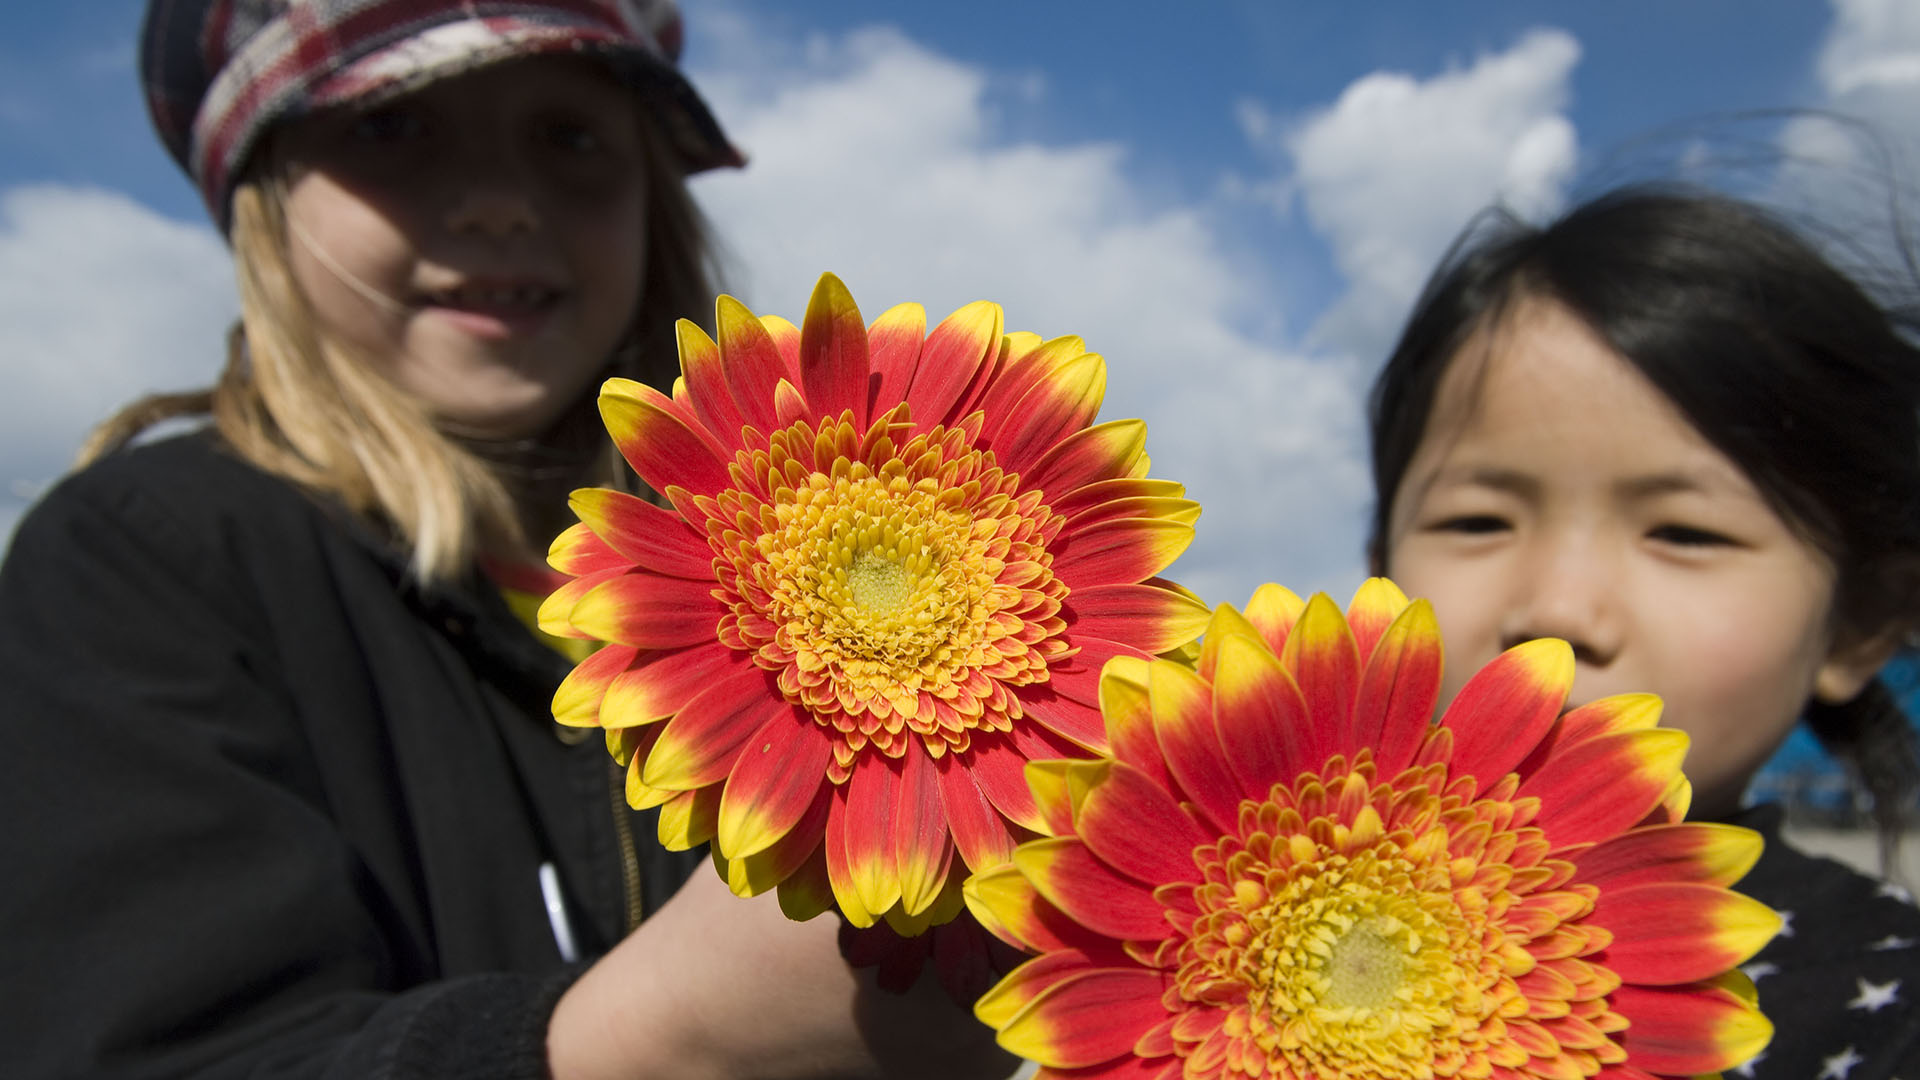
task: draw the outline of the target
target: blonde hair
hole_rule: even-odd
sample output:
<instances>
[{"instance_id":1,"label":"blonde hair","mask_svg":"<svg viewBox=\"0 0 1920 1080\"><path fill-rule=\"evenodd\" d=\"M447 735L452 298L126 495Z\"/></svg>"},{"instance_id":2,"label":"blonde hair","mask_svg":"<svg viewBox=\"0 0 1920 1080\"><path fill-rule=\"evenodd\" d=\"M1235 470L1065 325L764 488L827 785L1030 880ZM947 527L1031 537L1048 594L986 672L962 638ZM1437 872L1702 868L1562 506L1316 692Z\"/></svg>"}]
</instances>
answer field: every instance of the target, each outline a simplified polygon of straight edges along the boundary
<instances>
[{"instance_id":1,"label":"blonde hair","mask_svg":"<svg viewBox=\"0 0 1920 1080\"><path fill-rule=\"evenodd\" d=\"M366 520L393 533L409 549L412 572L424 583L441 582L464 574L481 551L516 551L528 542L526 522L540 522L542 507L529 504L544 492L519 490L510 469L493 461L434 420L425 406L366 361L322 332L290 269L284 187L276 168L266 164L234 189L230 231L242 315L229 336L226 365L213 388L147 396L128 405L94 429L77 458L80 467L121 447L157 422L206 413L227 445L261 469L338 500ZM707 322L714 298L708 234L665 140L651 121L644 121L647 235L643 287L628 340L608 361L607 372L667 388L678 371L673 325L680 316ZM637 485L589 407L571 408L541 442L549 446L598 448L563 480L577 484ZM256 153L256 162L272 162L271 151Z\"/></svg>"}]
</instances>

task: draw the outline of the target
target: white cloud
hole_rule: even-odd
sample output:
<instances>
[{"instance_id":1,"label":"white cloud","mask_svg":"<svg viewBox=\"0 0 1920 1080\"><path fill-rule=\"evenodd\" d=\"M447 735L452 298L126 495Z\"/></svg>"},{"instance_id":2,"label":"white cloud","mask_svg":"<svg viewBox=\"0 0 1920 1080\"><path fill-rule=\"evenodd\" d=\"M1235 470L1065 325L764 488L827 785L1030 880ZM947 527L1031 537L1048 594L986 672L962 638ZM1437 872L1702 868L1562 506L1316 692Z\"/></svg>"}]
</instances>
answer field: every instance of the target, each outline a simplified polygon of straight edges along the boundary
<instances>
[{"instance_id":1,"label":"white cloud","mask_svg":"<svg viewBox=\"0 0 1920 1080\"><path fill-rule=\"evenodd\" d=\"M1270 287L1226 242L1206 206L1157 202L1130 180L1127 147L1103 142L1050 145L1015 142L1001 134L995 101L1044 98L1048 84L1032 73L990 73L937 54L890 29L874 28L782 46L742 22L707 23L703 35L728 66L695 74L752 165L741 173L701 178L695 188L740 263L733 285L751 307L795 317L819 272L830 268L846 281L869 318L901 299L922 301L934 320L971 299L994 299L1006 306L1010 328L1082 335L1111 365L1105 416L1144 416L1157 475L1181 480L1206 507L1198 540L1176 574L1211 599L1243 600L1255 583L1275 578L1298 588L1352 589L1361 566L1358 522L1367 497L1358 440L1361 407L1350 371L1291 351L1267 329Z\"/></svg>"},{"instance_id":2,"label":"white cloud","mask_svg":"<svg viewBox=\"0 0 1920 1080\"><path fill-rule=\"evenodd\" d=\"M1498 198L1525 215L1549 214L1559 207L1576 163L1576 135L1566 111L1570 76L1582 52L1577 41L1564 31L1546 29L1529 32L1511 48L1424 80L1398 72L1373 72L1350 84L1331 106L1288 124L1256 105L1241 106L1242 129L1251 142L1291 165L1287 190L1296 193L1312 226L1327 238L1350 290L1317 328L1327 343L1373 358L1383 354L1410 302L1449 242L1474 213Z\"/></svg>"},{"instance_id":3,"label":"white cloud","mask_svg":"<svg viewBox=\"0 0 1920 1080\"><path fill-rule=\"evenodd\" d=\"M27 501L66 467L86 431L118 405L145 392L205 385L217 372L223 348L223 332L236 310L227 249L210 229L163 218L118 192L34 184L0 191L0 399L0 460L6 463L5 487L0 492L0 536L6 535Z\"/></svg>"}]
</instances>

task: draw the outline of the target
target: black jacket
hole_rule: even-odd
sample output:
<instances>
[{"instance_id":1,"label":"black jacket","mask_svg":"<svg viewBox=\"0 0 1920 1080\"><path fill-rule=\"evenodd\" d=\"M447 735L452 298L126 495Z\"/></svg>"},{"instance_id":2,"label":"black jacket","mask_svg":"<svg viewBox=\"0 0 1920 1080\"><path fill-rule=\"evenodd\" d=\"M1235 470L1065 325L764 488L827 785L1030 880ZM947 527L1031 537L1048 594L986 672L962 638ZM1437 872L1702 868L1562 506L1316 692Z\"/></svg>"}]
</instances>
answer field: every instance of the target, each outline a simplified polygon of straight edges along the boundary
<instances>
[{"instance_id":1,"label":"black jacket","mask_svg":"<svg viewBox=\"0 0 1920 1080\"><path fill-rule=\"evenodd\" d=\"M562 739L547 706L567 663L533 639L487 585L425 592L408 583L401 557L335 508L249 466L200 434L122 452L61 483L22 522L0 575L0 683L8 703L0 730L0 1058L5 1076L543 1076L546 1017L577 968L563 962L538 879L542 863L554 863L582 956L610 947L634 913L628 880L636 867L649 910L676 889L699 857L660 850L650 815L629 814L601 738Z\"/></svg>"}]
</instances>

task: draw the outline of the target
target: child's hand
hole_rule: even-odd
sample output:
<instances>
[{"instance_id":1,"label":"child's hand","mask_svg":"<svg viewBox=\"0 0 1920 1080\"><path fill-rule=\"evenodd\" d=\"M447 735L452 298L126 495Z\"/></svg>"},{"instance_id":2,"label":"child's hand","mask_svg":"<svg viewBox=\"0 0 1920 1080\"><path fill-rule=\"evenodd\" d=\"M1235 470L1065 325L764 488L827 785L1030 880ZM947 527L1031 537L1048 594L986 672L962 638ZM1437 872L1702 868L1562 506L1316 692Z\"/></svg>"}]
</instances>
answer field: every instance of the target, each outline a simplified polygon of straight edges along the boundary
<instances>
[{"instance_id":1,"label":"child's hand","mask_svg":"<svg viewBox=\"0 0 1920 1080\"><path fill-rule=\"evenodd\" d=\"M634 1080L645 1077L675 1077L681 1080L915 1077L930 1080L1003 1080L1019 1063L992 1042L992 1032L946 995L931 970L911 992L900 996L876 989L870 972L853 972L839 955L837 919L825 916L800 924L785 918L772 895L746 900L733 896L715 874L702 869L673 899L581 978L561 999L550 1025L547 1047L555 1080Z\"/></svg>"}]
</instances>

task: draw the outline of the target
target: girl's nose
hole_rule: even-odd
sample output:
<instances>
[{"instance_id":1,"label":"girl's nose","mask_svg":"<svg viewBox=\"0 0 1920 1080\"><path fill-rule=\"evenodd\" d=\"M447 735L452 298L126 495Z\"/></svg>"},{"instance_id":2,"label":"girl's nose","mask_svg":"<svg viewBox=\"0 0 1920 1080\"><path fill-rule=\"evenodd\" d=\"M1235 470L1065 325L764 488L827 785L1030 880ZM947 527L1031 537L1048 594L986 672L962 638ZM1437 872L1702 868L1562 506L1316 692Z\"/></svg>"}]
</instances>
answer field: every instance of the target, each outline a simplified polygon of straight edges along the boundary
<instances>
[{"instance_id":1,"label":"girl's nose","mask_svg":"<svg viewBox=\"0 0 1920 1080\"><path fill-rule=\"evenodd\" d=\"M538 216L531 198L522 186L491 178L475 177L472 182L463 185L446 211L446 224L449 230L458 234L468 233L491 237L501 237L533 231L538 223Z\"/></svg>"},{"instance_id":2,"label":"girl's nose","mask_svg":"<svg viewBox=\"0 0 1920 1080\"><path fill-rule=\"evenodd\" d=\"M1623 643L1623 623L1620 610L1617 575L1611 571L1599 553L1585 545L1571 545L1542 553L1514 585L1513 599L1501 627L1503 648L1547 636L1568 641L1578 662L1602 668L1617 656Z\"/></svg>"}]
</instances>

